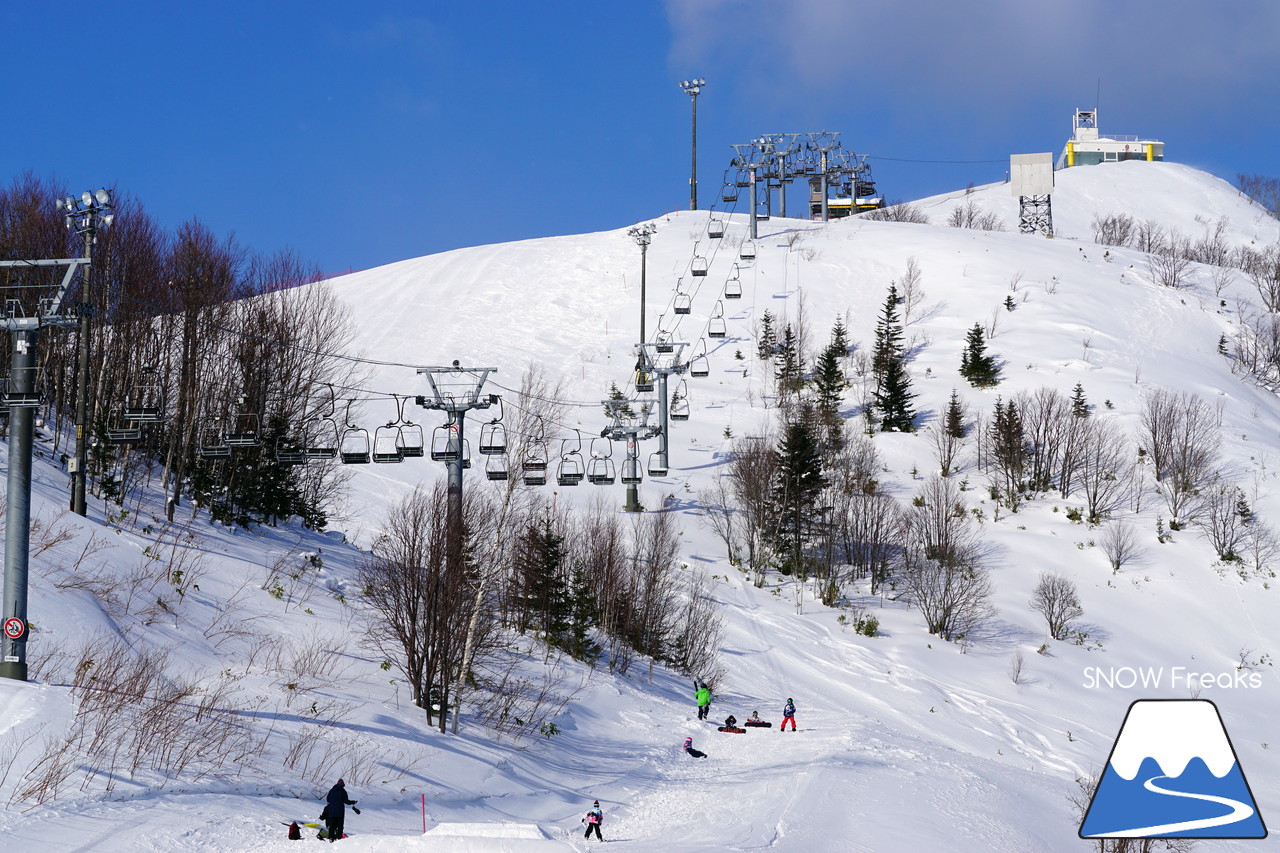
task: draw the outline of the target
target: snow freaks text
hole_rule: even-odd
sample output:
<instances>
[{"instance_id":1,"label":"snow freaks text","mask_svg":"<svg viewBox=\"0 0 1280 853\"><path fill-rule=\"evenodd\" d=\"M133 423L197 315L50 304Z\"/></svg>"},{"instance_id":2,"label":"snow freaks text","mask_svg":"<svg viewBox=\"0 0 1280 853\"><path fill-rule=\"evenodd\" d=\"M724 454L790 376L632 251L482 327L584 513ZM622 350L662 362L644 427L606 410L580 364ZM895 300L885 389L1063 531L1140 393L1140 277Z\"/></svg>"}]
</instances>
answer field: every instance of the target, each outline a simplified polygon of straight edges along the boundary
<instances>
[{"instance_id":1,"label":"snow freaks text","mask_svg":"<svg viewBox=\"0 0 1280 853\"><path fill-rule=\"evenodd\" d=\"M1261 673L1239 670L1215 673L1194 671L1182 666L1164 667L1091 667L1085 667L1083 685L1086 689L1113 688L1130 689L1140 687L1144 689L1217 689L1260 688L1263 682Z\"/></svg>"}]
</instances>

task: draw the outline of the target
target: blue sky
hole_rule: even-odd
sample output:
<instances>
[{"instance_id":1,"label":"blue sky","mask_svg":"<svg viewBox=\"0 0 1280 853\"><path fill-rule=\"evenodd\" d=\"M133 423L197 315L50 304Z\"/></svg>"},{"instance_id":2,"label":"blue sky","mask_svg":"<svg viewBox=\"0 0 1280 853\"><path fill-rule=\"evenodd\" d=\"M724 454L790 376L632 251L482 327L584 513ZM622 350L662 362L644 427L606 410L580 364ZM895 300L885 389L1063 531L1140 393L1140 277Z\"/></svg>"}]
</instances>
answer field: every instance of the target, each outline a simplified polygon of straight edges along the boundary
<instances>
[{"instance_id":1,"label":"blue sky","mask_svg":"<svg viewBox=\"0 0 1280 853\"><path fill-rule=\"evenodd\" d=\"M110 184L137 197L165 228L194 217L262 252L289 246L327 271L363 268L462 246L617 228L688 205L690 105L676 81L695 75L709 80L699 100L699 196L702 207L714 200L733 144L769 132L840 130L845 146L870 155L880 190L891 199L908 199L1003 178L1009 153L1061 150L1075 108L1099 106L1101 129L1165 140L1167 157L1227 177L1242 171L1279 177L1280 4L1256 0L1225 6L1185 0L1051 3L1004 0L966 4L936 0L667 0L663 2L350 2L6 3L0 9L7 44L0 56L7 119L0 145L5 180L28 169L75 192Z\"/></svg>"}]
</instances>

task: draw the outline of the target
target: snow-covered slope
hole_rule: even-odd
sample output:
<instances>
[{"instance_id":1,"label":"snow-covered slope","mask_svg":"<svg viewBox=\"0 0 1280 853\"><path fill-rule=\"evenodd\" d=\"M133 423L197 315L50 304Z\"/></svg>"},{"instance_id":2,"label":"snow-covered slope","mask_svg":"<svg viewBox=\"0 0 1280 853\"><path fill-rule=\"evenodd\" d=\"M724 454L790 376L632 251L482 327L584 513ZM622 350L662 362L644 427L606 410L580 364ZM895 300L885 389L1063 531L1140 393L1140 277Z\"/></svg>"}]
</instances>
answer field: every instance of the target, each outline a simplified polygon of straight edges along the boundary
<instances>
[{"instance_id":1,"label":"snow-covered slope","mask_svg":"<svg viewBox=\"0 0 1280 853\"><path fill-rule=\"evenodd\" d=\"M278 717L281 732L238 778L177 789L121 778L107 796L97 782L31 811L12 798L42 739L68 729L73 712L64 686L0 684L0 833L35 850L287 850L279 820L318 815L322 779L344 772L365 814L349 818L349 849L528 850L582 847L578 819L596 797L606 810L605 837L631 850L1056 851L1078 849L1075 779L1103 766L1130 701L1196 695L1216 701L1264 819L1280 804L1280 760L1271 745L1280 679L1270 661L1280 638L1275 580L1214 565L1214 553L1192 529L1156 542L1157 501L1149 500L1131 518L1142 534L1142 558L1114 575L1096 544L1100 531L1067 520L1068 500L1039 499L1012 515L996 511L971 460L959 475L995 554L996 618L985 635L957 645L927 634L917 611L858 587L852 601L880 619L880 637L858 636L792 578L771 577L763 590L727 564L719 541L698 521L697 493L717 475L732 434L758 434L770 421L768 368L754 358L754 334L766 309L786 324L805 316L816 348L839 316L860 348L868 345L889 284L917 263L924 295L906 331L917 351L910 367L922 424L936 421L954 387L977 413L1021 390L1084 388L1098 415L1133 430L1144 392L1161 387L1193 392L1221 408L1225 471L1245 488L1259 517L1280 524L1274 474L1280 401L1234 374L1217 347L1253 296L1245 278L1196 270L1196 286L1175 291L1153 283L1143 254L1091 243L1093 217L1122 212L1195 238L1222 219L1231 242L1260 245L1280 240L1280 225L1217 178L1175 164L1122 163L1057 172L1054 240L1016 233L1017 201L1002 184L920 201L933 224L775 219L762 224L754 263L739 259L747 218L733 213L724 240L706 239L707 212L683 212L661 218L647 255L648 326L695 344L718 307L725 314L727 337L707 340L711 373L687 382L693 417L671 430L671 473L641 485L642 503L678 513L689 571L707 575L726 620L726 679L712 716L755 711L775 720L786 697L796 698L801 732L723 735L696 719L687 682L659 669L620 678L568 669L584 683L550 739L531 745L496 740L474 725L455 738L426 730L399 688L361 646L353 605L339 600L358 554L351 546L290 530L231 533L196 522L205 563L200 585L128 633L135 648L168 648L173 667L202 675L234 670L237 707L262 699L246 720ZM510 394L531 362L565 383L568 413L549 435L597 434L605 423L598 400L631 381L640 310L640 252L623 230L473 248L410 260L330 281L357 327L356 353L378 362L366 387L388 396L362 406L370 427L395 415L391 395L426 391L412 365L462 364L498 368L485 392ZM35 577L31 614L41 633L32 653L73 647L120 624L64 572L94 528L63 518L73 540L51 550ZM354 471L348 536L369 544L392 501L443 468L423 460ZM1081 644L1046 643L1043 619L1027 605L1040 571L1067 573L1078 586L1085 611ZM936 464L926 435L878 434L886 484L905 502ZM967 389L957 372L966 331L978 322L996 328L988 348L1001 360L1003 381L994 390ZM421 832L420 796L426 794L428 823L537 824L548 838L409 838ZM95 530L111 547L88 562L123 569L143 559L151 538L140 523ZM265 589L265 568L282 555L319 550L324 566L276 598ZM342 709L305 772L285 754L325 703ZM326 667L297 699L268 659L318 651ZM1008 222L1004 233L947 228L949 210L970 202ZM63 501L60 475L39 468L37 511L52 519ZM564 511L602 491L620 506L623 487L584 486L550 487ZM253 637L222 637L217 619L229 610L255 621ZM694 301L687 317L671 311L678 279ZM687 734L710 756L694 762L676 748ZM740 301L720 297L735 268L744 292ZM1267 843L1223 841L1201 849L1267 849ZM705 279L689 273L695 252L711 262ZM1242 667L1257 680L1218 686ZM1131 684L1125 668L1148 675L1147 686ZM467 487L485 487L473 469Z\"/></svg>"}]
</instances>

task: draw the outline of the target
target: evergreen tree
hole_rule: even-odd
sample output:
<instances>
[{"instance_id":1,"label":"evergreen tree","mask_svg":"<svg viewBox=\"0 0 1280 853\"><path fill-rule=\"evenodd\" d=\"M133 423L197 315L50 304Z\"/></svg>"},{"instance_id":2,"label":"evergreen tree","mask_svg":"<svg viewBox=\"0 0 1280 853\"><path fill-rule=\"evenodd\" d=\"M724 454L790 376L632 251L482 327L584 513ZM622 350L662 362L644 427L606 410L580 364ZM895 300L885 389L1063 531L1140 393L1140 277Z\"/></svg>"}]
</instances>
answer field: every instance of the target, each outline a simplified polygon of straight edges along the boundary
<instances>
[{"instance_id":1,"label":"evergreen tree","mask_svg":"<svg viewBox=\"0 0 1280 853\"><path fill-rule=\"evenodd\" d=\"M842 318L837 317L832 329L831 347L837 350L836 354L838 358L843 358L848 354L849 346L847 331L844 325Z\"/></svg>"},{"instance_id":2,"label":"evergreen tree","mask_svg":"<svg viewBox=\"0 0 1280 853\"><path fill-rule=\"evenodd\" d=\"M803 361L798 349L798 344L793 327L788 323L783 330L782 336L776 347L775 364L775 376L780 394L794 393L801 387L803 380Z\"/></svg>"},{"instance_id":3,"label":"evergreen tree","mask_svg":"<svg viewBox=\"0 0 1280 853\"><path fill-rule=\"evenodd\" d=\"M818 412L823 424L829 428L839 423L839 408L843 392L848 385L839 362L844 349L833 339L832 343L822 351L816 366L813 381Z\"/></svg>"},{"instance_id":4,"label":"evergreen tree","mask_svg":"<svg viewBox=\"0 0 1280 853\"><path fill-rule=\"evenodd\" d=\"M761 317L759 338L757 344L757 358L762 361L772 360L777 348L776 333L774 329L774 318L770 311L766 310Z\"/></svg>"},{"instance_id":5,"label":"evergreen tree","mask_svg":"<svg viewBox=\"0 0 1280 853\"><path fill-rule=\"evenodd\" d=\"M1085 393L1081 383L1077 383L1073 390L1071 401L1071 414L1078 418L1087 418L1090 414L1089 406L1085 397Z\"/></svg>"},{"instance_id":6,"label":"evergreen tree","mask_svg":"<svg viewBox=\"0 0 1280 853\"><path fill-rule=\"evenodd\" d=\"M611 382L608 399L612 401L621 401L627 399L623 393L618 387L615 382ZM635 414L628 401L624 406L620 407L622 416L626 418L634 418ZM606 416L610 414L606 407Z\"/></svg>"},{"instance_id":7,"label":"evergreen tree","mask_svg":"<svg viewBox=\"0 0 1280 853\"><path fill-rule=\"evenodd\" d=\"M981 324L975 323L968 333L966 339L966 346L962 356L959 372L973 387L991 387L999 383L999 370L993 357L986 354L985 336Z\"/></svg>"},{"instance_id":8,"label":"evergreen tree","mask_svg":"<svg viewBox=\"0 0 1280 853\"><path fill-rule=\"evenodd\" d=\"M965 435L964 415L962 406L957 391L953 389L945 412L943 428L947 436L954 439L963 439Z\"/></svg>"},{"instance_id":9,"label":"evergreen tree","mask_svg":"<svg viewBox=\"0 0 1280 853\"><path fill-rule=\"evenodd\" d=\"M910 379L906 369L906 355L902 341L904 330L898 315L899 299L895 284L891 284L886 301L876 328L872 359L872 368L875 381L874 406L880 414L882 431L896 430L906 432L913 431L915 414L911 402L916 395L911 392Z\"/></svg>"},{"instance_id":10,"label":"evergreen tree","mask_svg":"<svg viewBox=\"0 0 1280 853\"><path fill-rule=\"evenodd\" d=\"M515 564L519 601L518 630L541 630L549 643L556 645L568 627L567 591L562 572L565 560L564 536L555 531L551 515L527 526L518 547Z\"/></svg>"},{"instance_id":11,"label":"evergreen tree","mask_svg":"<svg viewBox=\"0 0 1280 853\"><path fill-rule=\"evenodd\" d=\"M822 469L822 459L811 407L802 407L794 420L786 424L778 450L777 478L773 490L773 503L778 516L779 549L788 556L783 568L784 574L797 569L804 575L803 547L806 539L815 526L815 510L820 496L826 484Z\"/></svg>"},{"instance_id":12,"label":"evergreen tree","mask_svg":"<svg viewBox=\"0 0 1280 853\"><path fill-rule=\"evenodd\" d=\"M1004 501L1011 511L1017 511L1027 456L1027 446L1024 427L1015 400L1004 405L998 397L994 409L994 414L989 430L989 454L990 466L996 473L1001 483Z\"/></svg>"}]
</instances>

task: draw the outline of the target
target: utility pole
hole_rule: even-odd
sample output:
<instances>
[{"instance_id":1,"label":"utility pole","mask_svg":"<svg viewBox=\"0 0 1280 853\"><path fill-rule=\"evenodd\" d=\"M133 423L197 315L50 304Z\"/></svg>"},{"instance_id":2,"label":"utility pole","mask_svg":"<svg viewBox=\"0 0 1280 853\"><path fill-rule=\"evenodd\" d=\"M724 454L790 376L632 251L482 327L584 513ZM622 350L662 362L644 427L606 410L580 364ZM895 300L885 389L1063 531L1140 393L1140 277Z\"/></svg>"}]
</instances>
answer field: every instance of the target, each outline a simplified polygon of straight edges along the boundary
<instances>
[{"instance_id":1,"label":"utility pole","mask_svg":"<svg viewBox=\"0 0 1280 853\"><path fill-rule=\"evenodd\" d=\"M690 96L692 104L692 145L690 191L690 210L697 210L696 148L696 134L697 120L696 107L697 97L706 82L702 77L689 80L681 81L679 85Z\"/></svg>"},{"instance_id":2,"label":"utility pole","mask_svg":"<svg viewBox=\"0 0 1280 853\"><path fill-rule=\"evenodd\" d=\"M9 468L7 476L4 557L3 611L0 615L3 631L0 635L0 677L27 681L26 645L28 637L27 607L28 595L31 474L33 450L34 411L43 402L36 383L36 353L40 330L44 327L70 327L76 325L76 317L62 313L63 300L79 266L88 266L89 258L0 261L0 268L68 267L54 297L41 300L35 316L25 316L18 299L6 299L0 328L8 332L13 345L9 382L0 404L9 407Z\"/></svg>"},{"instance_id":3,"label":"utility pole","mask_svg":"<svg viewBox=\"0 0 1280 853\"><path fill-rule=\"evenodd\" d=\"M65 211L65 221L67 229L74 229L83 238L85 271L82 277L79 310L79 350L75 424L75 454L71 465L72 483L71 511L81 516L86 516L87 450L90 410L89 382L90 370L90 323L92 311L90 280L91 260L98 230L108 228L114 219L109 192L100 188L96 193L84 192L79 201L69 196L57 201L58 208Z\"/></svg>"}]
</instances>

